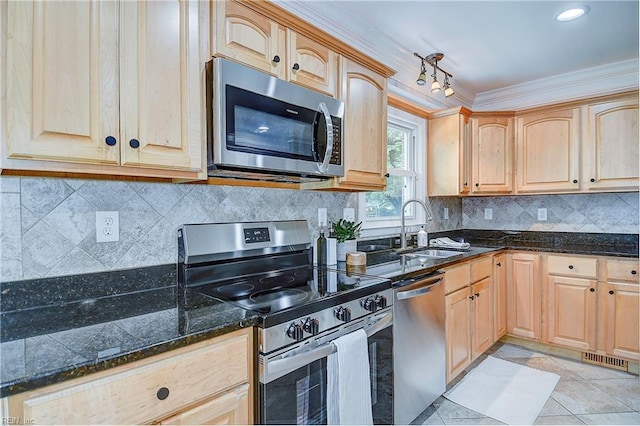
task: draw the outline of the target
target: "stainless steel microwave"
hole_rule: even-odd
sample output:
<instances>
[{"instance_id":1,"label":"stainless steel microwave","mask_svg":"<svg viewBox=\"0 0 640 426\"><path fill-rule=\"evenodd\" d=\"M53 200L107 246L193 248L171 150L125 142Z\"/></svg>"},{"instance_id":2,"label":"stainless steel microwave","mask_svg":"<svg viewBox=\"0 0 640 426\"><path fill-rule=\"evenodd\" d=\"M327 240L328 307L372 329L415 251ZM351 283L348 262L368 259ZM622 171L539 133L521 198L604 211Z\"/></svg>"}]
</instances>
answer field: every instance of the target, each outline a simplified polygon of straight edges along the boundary
<instances>
[{"instance_id":1,"label":"stainless steel microwave","mask_svg":"<svg viewBox=\"0 0 640 426\"><path fill-rule=\"evenodd\" d=\"M213 58L206 66L207 95L208 171L209 176L239 176L261 179L269 175L281 176L280 180L288 180L287 176L297 180L307 177L324 178L344 175L343 136L344 102L277 78L261 71L221 58Z\"/></svg>"}]
</instances>

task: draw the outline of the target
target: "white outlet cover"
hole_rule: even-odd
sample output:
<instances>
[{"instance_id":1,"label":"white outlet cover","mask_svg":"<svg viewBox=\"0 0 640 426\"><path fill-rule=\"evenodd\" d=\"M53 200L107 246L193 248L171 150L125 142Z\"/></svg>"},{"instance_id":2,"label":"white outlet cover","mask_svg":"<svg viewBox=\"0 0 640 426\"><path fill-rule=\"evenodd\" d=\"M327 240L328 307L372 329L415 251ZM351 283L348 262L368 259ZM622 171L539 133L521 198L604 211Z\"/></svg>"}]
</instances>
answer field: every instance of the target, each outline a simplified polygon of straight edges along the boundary
<instances>
[{"instance_id":1,"label":"white outlet cover","mask_svg":"<svg viewBox=\"0 0 640 426\"><path fill-rule=\"evenodd\" d=\"M547 219L547 209L545 208L538 208L537 211L538 220L541 221L546 221Z\"/></svg>"},{"instance_id":2,"label":"white outlet cover","mask_svg":"<svg viewBox=\"0 0 640 426\"><path fill-rule=\"evenodd\" d=\"M484 216L485 220L491 220L493 219L493 215L492 208L485 208L484 211Z\"/></svg>"},{"instance_id":3,"label":"white outlet cover","mask_svg":"<svg viewBox=\"0 0 640 426\"><path fill-rule=\"evenodd\" d=\"M318 225L321 226L327 226L327 209L325 208L318 208Z\"/></svg>"},{"instance_id":4,"label":"white outlet cover","mask_svg":"<svg viewBox=\"0 0 640 426\"><path fill-rule=\"evenodd\" d=\"M348 208L343 208L343 219L348 221L355 222L355 210L356 209L347 207Z\"/></svg>"},{"instance_id":5,"label":"white outlet cover","mask_svg":"<svg viewBox=\"0 0 640 426\"><path fill-rule=\"evenodd\" d=\"M446 206L444 209L444 220L448 220L449 218L449 210Z\"/></svg>"},{"instance_id":6,"label":"white outlet cover","mask_svg":"<svg viewBox=\"0 0 640 426\"><path fill-rule=\"evenodd\" d=\"M119 211L96 211L96 240L98 243L103 242L115 242L119 241Z\"/></svg>"}]
</instances>

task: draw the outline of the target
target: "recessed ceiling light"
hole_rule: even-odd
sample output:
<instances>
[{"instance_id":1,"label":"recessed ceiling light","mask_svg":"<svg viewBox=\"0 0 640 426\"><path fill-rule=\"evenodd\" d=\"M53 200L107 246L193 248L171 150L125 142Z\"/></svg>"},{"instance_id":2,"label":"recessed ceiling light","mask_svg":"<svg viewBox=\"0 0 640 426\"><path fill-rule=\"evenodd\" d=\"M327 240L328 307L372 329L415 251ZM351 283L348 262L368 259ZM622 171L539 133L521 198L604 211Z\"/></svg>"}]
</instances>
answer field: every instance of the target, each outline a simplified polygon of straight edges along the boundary
<instances>
[{"instance_id":1,"label":"recessed ceiling light","mask_svg":"<svg viewBox=\"0 0 640 426\"><path fill-rule=\"evenodd\" d=\"M556 18L557 20L562 22L574 20L579 18L589 12L589 8L586 6L582 6L568 9L560 13Z\"/></svg>"}]
</instances>

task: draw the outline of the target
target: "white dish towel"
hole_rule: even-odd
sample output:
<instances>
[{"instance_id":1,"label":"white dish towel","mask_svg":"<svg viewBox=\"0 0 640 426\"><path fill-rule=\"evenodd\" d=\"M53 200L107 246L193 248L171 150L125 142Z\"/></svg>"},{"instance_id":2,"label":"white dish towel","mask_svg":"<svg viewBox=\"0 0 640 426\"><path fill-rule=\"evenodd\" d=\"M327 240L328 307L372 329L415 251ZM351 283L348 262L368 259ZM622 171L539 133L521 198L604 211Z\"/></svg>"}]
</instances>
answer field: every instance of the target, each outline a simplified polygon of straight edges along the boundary
<instances>
[{"instance_id":1,"label":"white dish towel","mask_svg":"<svg viewBox=\"0 0 640 426\"><path fill-rule=\"evenodd\" d=\"M447 248L458 249L470 249L470 243L463 243L454 241L446 236L441 238L431 239L429 243L433 247Z\"/></svg>"},{"instance_id":2,"label":"white dish towel","mask_svg":"<svg viewBox=\"0 0 640 426\"><path fill-rule=\"evenodd\" d=\"M333 342L338 350L327 358L327 416L328 424L373 425L371 398L370 372L366 332L361 329L337 338Z\"/></svg>"}]
</instances>

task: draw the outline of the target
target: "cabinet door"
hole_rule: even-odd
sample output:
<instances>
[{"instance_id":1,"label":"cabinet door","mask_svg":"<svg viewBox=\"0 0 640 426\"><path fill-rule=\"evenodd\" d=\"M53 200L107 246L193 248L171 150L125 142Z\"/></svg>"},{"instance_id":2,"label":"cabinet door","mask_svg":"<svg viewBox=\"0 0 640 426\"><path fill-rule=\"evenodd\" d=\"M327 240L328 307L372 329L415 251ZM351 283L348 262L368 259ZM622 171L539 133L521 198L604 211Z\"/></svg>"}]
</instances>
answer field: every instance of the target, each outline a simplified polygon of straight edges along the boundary
<instances>
[{"instance_id":1,"label":"cabinet door","mask_svg":"<svg viewBox=\"0 0 640 426\"><path fill-rule=\"evenodd\" d=\"M494 257L493 281L494 291L494 342L498 340L507 333L507 303L506 299L507 289L507 279L506 254L501 254Z\"/></svg>"},{"instance_id":2,"label":"cabinet door","mask_svg":"<svg viewBox=\"0 0 640 426\"><path fill-rule=\"evenodd\" d=\"M427 175L428 195L433 196L445 196L465 194L469 193L472 180L470 162L470 123L466 111L459 108L438 113L434 118L429 120L428 127L427 154Z\"/></svg>"},{"instance_id":3,"label":"cabinet door","mask_svg":"<svg viewBox=\"0 0 640 426\"><path fill-rule=\"evenodd\" d=\"M570 109L532 114L517 118L516 151L517 164L516 169L516 192L567 192L579 190L579 108Z\"/></svg>"},{"instance_id":4,"label":"cabinet door","mask_svg":"<svg viewBox=\"0 0 640 426\"><path fill-rule=\"evenodd\" d=\"M446 296L446 337L447 371L447 384L467 367L471 361L471 349L470 345L471 337L471 309L470 288L466 287Z\"/></svg>"},{"instance_id":5,"label":"cabinet door","mask_svg":"<svg viewBox=\"0 0 640 426\"><path fill-rule=\"evenodd\" d=\"M209 425L232 424L244 425L251 424L249 414L249 385L243 385L213 399L198 405L195 407L159 422L159 424L166 425Z\"/></svg>"},{"instance_id":6,"label":"cabinet door","mask_svg":"<svg viewBox=\"0 0 640 426\"><path fill-rule=\"evenodd\" d=\"M614 189L624 189L631 188L637 190L639 182L639 166L638 162L639 150L638 111L638 98L594 105L586 107L587 112L585 133L588 148L584 153L585 166L583 175L585 188L591 190Z\"/></svg>"},{"instance_id":7,"label":"cabinet door","mask_svg":"<svg viewBox=\"0 0 640 426\"><path fill-rule=\"evenodd\" d=\"M286 78L285 38L286 36L285 29L263 15L245 6L234 1L216 1L212 3L214 17L211 43L213 55L226 57L256 68L276 76L282 79Z\"/></svg>"},{"instance_id":8,"label":"cabinet door","mask_svg":"<svg viewBox=\"0 0 640 426\"><path fill-rule=\"evenodd\" d=\"M324 93L333 97L337 97L337 85L339 78L339 58L338 54L321 44L291 30L287 30L288 53L287 57L288 69L288 79L293 82Z\"/></svg>"},{"instance_id":9,"label":"cabinet door","mask_svg":"<svg viewBox=\"0 0 640 426\"><path fill-rule=\"evenodd\" d=\"M492 278L488 277L476 283L471 286L472 299L472 324L473 324L471 345L472 349L472 359L474 359L487 350L493 343L494 304Z\"/></svg>"},{"instance_id":10,"label":"cabinet door","mask_svg":"<svg viewBox=\"0 0 640 426\"><path fill-rule=\"evenodd\" d=\"M7 69L12 70L7 75L7 158L13 158L101 164L118 164L120 157L119 151L118 58L117 3L98 1L73 2L13 1L7 3ZM116 144L112 146L105 143L108 136Z\"/></svg>"},{"instance_id":11,"label":"cabinet door","mask_svg":"<svg viewBox=\"0 0 640 426\"><path fill-rule=\"evenodd\" d=\"M547 304L546 308L548 325L547 330L547 341L551 343L581 350L594 350L596 345L596 281L585 279L549 275L547 279Z\"/></svg>"},{"instance_id":12,"label":"cabinet door","mask_svg":"<svg viewBox=\"0 0 640 426\"><path fill-rule=\"evenodd\" d=\"M384 190L386 185L387 149L386 138L387 130L387 85L386 78L344 57L342 62L343 74L342 99L345 103L346 110L345 114L343 134L344 159L345 163L345 176L340 179L340 187L369 190Z\"/></svg>"},{"instance_id":13,"label":"cabinet door","mask_svg":"<svg viewBox=\"0 0 640 426\"><path fill-rule=\"evenodd\" d=\"M122 165L198 171L202 169L203 131L201 104L201 64L199 38L199 1L173 1L156 2L123 2L121 39L122 59L121 99L122 107Z\"/></svg>"},{"instance_id":14,"label":"cabinet door","mask_svg":"<svg viewBox=\"0 0 640 426\"><path fill-rule=\"evenodd\" d=\"M512 119L507 117L480 117L471 119L472 131L471 143L472 149L472 184L471 189L473 193L508 193L512 191L512 172L513 156L512 152L513 140L513 128Z\"/></svg>"},{"instance_id":15,"label":"cabinet door","mask_svg":"<svg viewBox=\"0 0 640 426\"><path fill-rule=\"evenodd\" d=\"M541 294L540 271L540 255L527 253L508 254L507 271L508 280L507 291L507 332L512 335L536 340L540 340L541 316Z\"/></svg>"},{"instance_id":16,"label":"cabinet door","mask_svg":"<svg viewBox=\"0 0 640 426\"><path fill-rule=\"evenodd\" d=\"M640 360L640 331L638 319L640 315L640 286L633 284L609 282L603 285L603 291L600 295L600 301L604 308L604 317L600 324L599 332L604 336L605 352L610 355L636 361Z\"/></svg>"}]
</instances>

